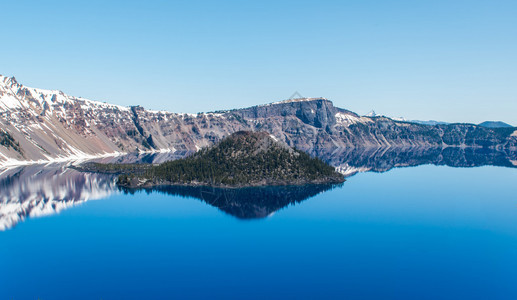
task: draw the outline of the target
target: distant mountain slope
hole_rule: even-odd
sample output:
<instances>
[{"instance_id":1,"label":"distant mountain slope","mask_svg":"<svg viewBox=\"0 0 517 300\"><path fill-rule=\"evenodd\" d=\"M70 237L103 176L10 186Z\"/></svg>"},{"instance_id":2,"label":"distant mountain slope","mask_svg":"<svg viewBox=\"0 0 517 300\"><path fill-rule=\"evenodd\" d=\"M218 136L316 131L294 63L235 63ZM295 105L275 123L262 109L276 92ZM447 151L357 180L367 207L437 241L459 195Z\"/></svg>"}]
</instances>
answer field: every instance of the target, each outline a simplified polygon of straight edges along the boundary
<instances>
[{"instance_id":1,"label":"distant mountain slope","mask_svg":"<svg viewBox=\"0 0 517 300\"><path fill-rule=\"evenodd\" d=\"M478 126L489 128L508 128L513 127L513 126L503 122L499 121L487 121L480 123Z\"/></svg>"},{"instance_id":2,"label":"distant mountain slope","mask_svg":"<svg viewBox=\"0 0 517 300\"><path fill-rule=\"evenodd\" d=\"M435 126L436 125L445 125L449 124L449 123L441 121L431 120L426 121L420 120L412 120L408 122L410 122L425 125Z\"/></svg>"},{"instance_id":3,"label":"distant mountain slope","mask_svg":"<svg viewBox=\"0 0 517 300\"><path fill-rule=\"evenodd\" d=\"M243 130L254 131L266 131L287 144L314 155L326 155L338 149L365 147L437 147L448 146L510 148L517 147L517 135L512 128L487 128L469 124L442 124L430 126L394 120L383 116L363 117L347 110L335 107L331 101L323 98L311 98L295 99L241 109L195 114L183 114L146 110L141 107L123 107L70 96L60 91L45 90L26 87L16 81L14 77L0 77L0 164L15 164L21 161L52 161L140 151L168 151L191 152L212 144L234 132Z\"/></svg>"}]
</instances>

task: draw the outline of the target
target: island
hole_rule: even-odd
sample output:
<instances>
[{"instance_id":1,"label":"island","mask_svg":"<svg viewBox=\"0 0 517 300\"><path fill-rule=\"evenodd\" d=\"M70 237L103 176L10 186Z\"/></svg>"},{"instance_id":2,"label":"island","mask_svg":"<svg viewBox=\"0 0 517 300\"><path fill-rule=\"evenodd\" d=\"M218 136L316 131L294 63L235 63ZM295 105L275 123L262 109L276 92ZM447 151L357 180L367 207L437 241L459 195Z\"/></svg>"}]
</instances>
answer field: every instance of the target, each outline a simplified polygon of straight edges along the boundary
<instances>
[{"instance_id":1,"label":"island","mask_svg":"<svg viewBox=\"0 0 517 300\"><path fill-rule=\"evenodd\" d=\"M345 182L344 176L336 171L334 167L327 164L318 158L312 157L306 153L290 147L273 136L266 132L239 131L230 135L211 147L204 148L186 158L170 161L158 165L146 164L112 164L90 163L76 168L83 171L119 174L117 184L122 187L131 188L144 188L173 185L180 186L206 186L230 188L265 186L317 184L329 184Z\"/></svg>"}]
</instances>

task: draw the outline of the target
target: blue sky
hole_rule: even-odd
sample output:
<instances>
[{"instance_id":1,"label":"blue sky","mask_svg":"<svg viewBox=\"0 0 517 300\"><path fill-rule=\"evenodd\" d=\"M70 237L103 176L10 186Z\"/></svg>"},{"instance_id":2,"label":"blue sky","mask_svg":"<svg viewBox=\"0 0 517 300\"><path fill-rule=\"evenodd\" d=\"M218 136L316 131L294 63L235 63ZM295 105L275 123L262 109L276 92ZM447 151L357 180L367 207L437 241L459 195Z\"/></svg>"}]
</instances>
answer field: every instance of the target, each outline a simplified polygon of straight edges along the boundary
<instances>
[{"instance_id":1,"label":"blue sky","mask_svg":"<svg viewBox=\"0 0 517 300\"><path fill-rule=\"evenodd\" d=\"M3 2L0 14L1 23L0 74L14 76L23 84L35 87L61 90L72 95L123 105L141 105L150 109L160 109L178 112L193 112L252 106L288 98L296 91L307 97L327 97L336 105L363 114L374 108L380 114L416 119L473 122L488 120L502 120L517 126L517 1L373 1L110 1L19 1Z\"/></svg>"}]
</instances>

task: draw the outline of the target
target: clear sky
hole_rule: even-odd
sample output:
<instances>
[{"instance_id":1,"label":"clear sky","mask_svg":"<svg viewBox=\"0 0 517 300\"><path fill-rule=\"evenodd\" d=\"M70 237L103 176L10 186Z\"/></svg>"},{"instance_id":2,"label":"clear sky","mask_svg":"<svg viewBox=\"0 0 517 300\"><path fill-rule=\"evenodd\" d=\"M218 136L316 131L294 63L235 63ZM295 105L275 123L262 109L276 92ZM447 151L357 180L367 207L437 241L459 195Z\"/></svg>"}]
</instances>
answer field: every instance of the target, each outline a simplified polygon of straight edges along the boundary
<instances>
[{"instance_id":1,"label":"clear sky","mask_svg":"<svg viewBox=\"0 0 517 300\"><path fill-rule=\"evenodd\" d=\"M318 1L108 1L3 1L0 10L0 75L15 76L24 85L49 89L59 89L69 94L122 105L141 105L147 108L183 112L195 112L244 107L286 99L296 91L307 97L327 97L336 105L363 114L374 108L380 114L411 119L476 122L487 120L502 120L517 126L517 1L394 0Z\"/></svg>"}]
</instances>

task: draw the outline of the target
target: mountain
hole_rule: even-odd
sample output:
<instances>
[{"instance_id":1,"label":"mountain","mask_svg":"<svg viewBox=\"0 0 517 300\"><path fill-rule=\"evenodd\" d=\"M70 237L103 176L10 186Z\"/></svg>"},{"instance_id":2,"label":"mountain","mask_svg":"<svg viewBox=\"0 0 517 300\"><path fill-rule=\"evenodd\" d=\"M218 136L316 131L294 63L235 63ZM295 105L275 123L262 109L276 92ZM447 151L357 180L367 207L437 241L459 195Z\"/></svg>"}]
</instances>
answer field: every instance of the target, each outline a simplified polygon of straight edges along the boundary
<instances>
[{"instance_id":1,"label":"mountain","mask_svg":"<svg viewBox=\"0 0 517 300\"><path fill-rule=\"evenodd\" d=\"M503 122L499 121L486 121L481 123L477 126L479 126L487 128L509 128L513 127L513 126Z\"/></svg>"},{"instance_id":2,"label":"mountain","mask_svg":"<svg viewBox=\"0 0 517 300\"><path fill-rule=\"evenodd\" d=\"M185 114L147 110L141 107L124 107L71 96L62 92L25 87L13 77L0 76L0 165L19 164L23 162L68 160L137 152L193 152L208 146L237 131L266 131L290 146L317 156L327 155L337 150L347 148L408 147L485 147L495 149L515 149L517 145L517 133L514 128L487 128L469 124L441 124L430 126L394 120L383 116L372 117L360 116L348 110L335 107L331 101L323 98L308 98L294 99L246 108L205 113Z\"/></svg>"},{"instance_id":3,"label":"mountain","mask_svg":"<svg viewBox=\"0 0 517 300\"><path fill-rule=\"evenodd\" d=\"M91 172L123 173L119 176L118 185L126 187L135 188L156 186L173 185L235 187L285 185L294 185L340 183L344 181L343 175L337 173L333 167L316 158L312 157L304 152L292 148L277 139L266 132L239 131L230 135L215 145L205 148L186 158L166 162L158 165L140 164L108 164L90 163L78 168Z\"/></svg>"},{"instance_id":4,"label":"mountain","mask_svg":"<svg viewBox=\"0 0 517 300\"><path fill-rule=\"evenodd\" d=\"M363 116L368 117L378 117L379 115L373 110L372 110L365 115Z\"/></svg>"},{"instance_id":5,"label":"mountain","mask_svg":"<svg viewBox=\"0 0 517 300\"><path fill-rule=\"evenodd\" d=\"M439 125L445 125L450 123L440 121L430 120L427 121L423 120L407 120L406 118L402 117L388 117L391 119L395 121L406 122L419 124L424 125L432 125L430 126ZM370 112L363 116L368 117L387 117L382 115L377 114L374 110L371 110Z\"/></svg>"}]
</instances>

